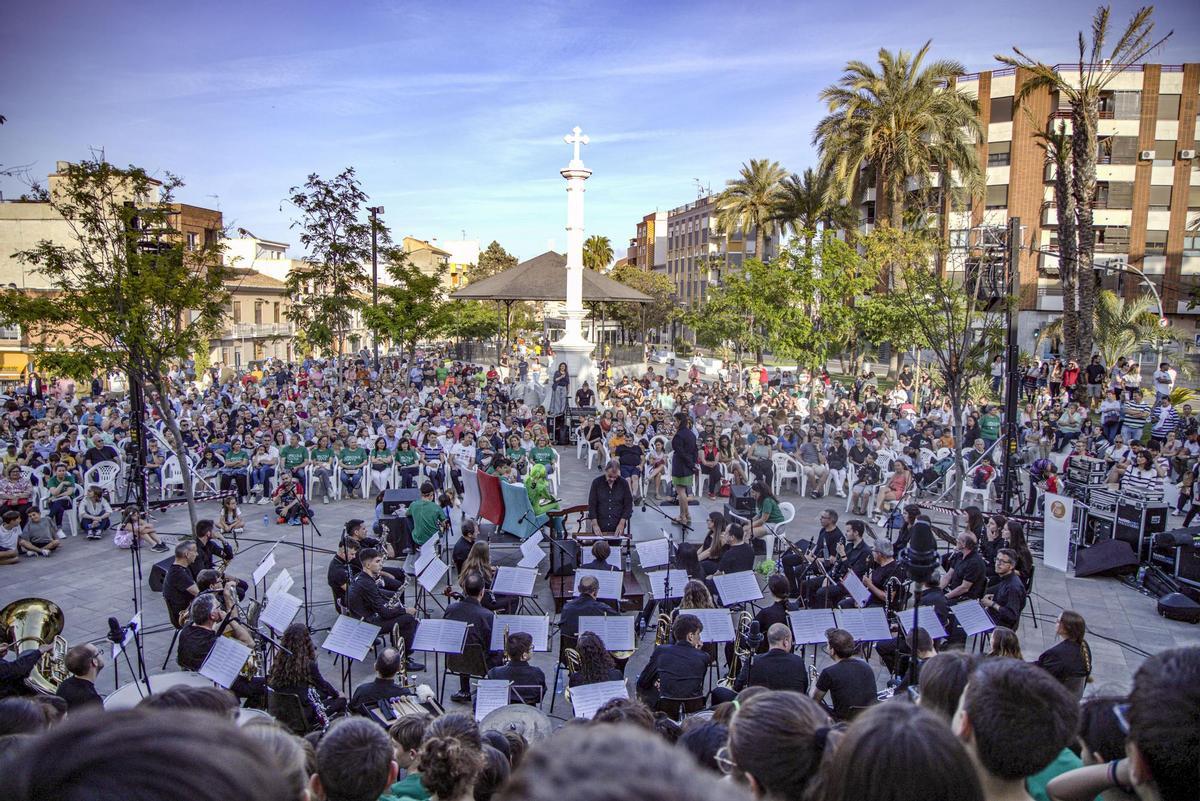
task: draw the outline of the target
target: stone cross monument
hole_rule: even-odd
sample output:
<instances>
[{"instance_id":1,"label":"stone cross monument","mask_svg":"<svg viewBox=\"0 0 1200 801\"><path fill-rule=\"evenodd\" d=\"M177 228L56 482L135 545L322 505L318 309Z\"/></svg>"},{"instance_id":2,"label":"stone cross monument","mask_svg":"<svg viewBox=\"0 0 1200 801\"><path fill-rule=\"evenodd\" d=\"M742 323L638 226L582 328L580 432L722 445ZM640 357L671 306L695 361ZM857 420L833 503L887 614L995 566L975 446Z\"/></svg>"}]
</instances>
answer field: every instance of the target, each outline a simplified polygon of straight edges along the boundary
<instances>
[{"instance_id":1,"label":"stone cross monument","mask_svg":"<svg viewBox=\"0 0 1200 801\"><path fill-rule=\"evenodd\" d=\"M555 357L550 369L552 375L559 362L565 362L571 377L570 395L586 380L595 388L595 369L591 356L594 346L585 336L582 323L587 313L583 306L582 289L584 230L584 182L593 172L583 164L580 153L580 145L590 142L578 126L563 139L567 143L573 145L573 158L560 173L567 181L567 276L566 301L562 312L565 322L565 331L562 338L553 343Z\"/></svg>"}]
</instances>

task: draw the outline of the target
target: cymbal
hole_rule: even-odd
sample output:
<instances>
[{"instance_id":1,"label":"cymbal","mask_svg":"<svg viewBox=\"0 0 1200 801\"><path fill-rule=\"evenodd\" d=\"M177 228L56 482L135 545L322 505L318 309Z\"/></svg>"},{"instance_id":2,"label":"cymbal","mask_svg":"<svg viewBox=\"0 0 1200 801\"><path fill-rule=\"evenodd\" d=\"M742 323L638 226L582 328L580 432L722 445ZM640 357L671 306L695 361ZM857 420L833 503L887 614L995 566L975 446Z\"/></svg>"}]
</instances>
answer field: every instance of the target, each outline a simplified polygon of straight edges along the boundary
<instances>
[{"instance_id":1,"label":"cymbal","mask_svg":"<svg viewBox=\"0 0 1200 801\"><path fill-rule=\"evenodd\" d=\"M525 704L511 704L492 710L480 724L480 729L484 731L492 730L500 732L513 731L520 733L531 743L539 742L548 738L553 733L553 725L551 719L539 709Z\"/></svg>"}]
</instances>

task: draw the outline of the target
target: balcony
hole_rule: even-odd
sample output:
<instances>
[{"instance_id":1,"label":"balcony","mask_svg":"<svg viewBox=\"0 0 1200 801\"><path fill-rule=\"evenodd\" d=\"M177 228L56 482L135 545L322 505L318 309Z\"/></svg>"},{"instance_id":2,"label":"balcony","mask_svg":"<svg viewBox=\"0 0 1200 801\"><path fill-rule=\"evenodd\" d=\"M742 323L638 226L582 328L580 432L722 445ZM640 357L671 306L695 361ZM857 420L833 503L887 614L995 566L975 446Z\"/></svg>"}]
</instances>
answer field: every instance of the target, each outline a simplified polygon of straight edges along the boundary
<instances>
[{"instance_id":1,"label":"balcony","mask_svg":"<svg viewBox=\"0 0 1200 801\"><path fill-rule=\"evenodd\" d=\"M294 333L294 323L265 323L259 324L242 322L233 324L224 330L223 338L238 339L276 337L291 337Z\"/></svg>"}]
</instances>

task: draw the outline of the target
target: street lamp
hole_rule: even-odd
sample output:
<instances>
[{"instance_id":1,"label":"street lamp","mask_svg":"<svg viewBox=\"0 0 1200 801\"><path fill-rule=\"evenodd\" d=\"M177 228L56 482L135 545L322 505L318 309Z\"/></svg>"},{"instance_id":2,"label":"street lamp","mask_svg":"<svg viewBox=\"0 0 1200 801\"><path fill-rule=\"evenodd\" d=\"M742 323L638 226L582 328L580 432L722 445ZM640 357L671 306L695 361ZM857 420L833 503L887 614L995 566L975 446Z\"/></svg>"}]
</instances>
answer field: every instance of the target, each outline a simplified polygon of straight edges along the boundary
<instances>
[{"instance_id":1,"label":"street lamp","mask_svg":"<svg viewBox=\"0 0 1200 801\"><path fill-rule=\"evenodd\" d=\"M1160 293L1154 283L1145 275L1143 271L1124 262L1118 261L1114 262L1106 262L1098 268L1107 272L1126 272L1138 276L1140 281L1149 288L1158 308L1158 321L1159 327L1165 329L1169 323L1165 315ZM1157 344L1157 365L1163 362L1161 337Z\"/></svg>"},{"instance_id":2,"label":"street lamp","mask_svg":"<svg viewBox=\"0 0 1200 801\"><path fill-rule=\"evenodd\" d=\"M370 213L371 225L372 278L372 306L377 308L378 302L377 238L378 224L378 217L385 212L384 206L374 206L367 209ZM374 367L378 371L380 363L377 331L372 330Z\"/></svg>"}]
</instances>

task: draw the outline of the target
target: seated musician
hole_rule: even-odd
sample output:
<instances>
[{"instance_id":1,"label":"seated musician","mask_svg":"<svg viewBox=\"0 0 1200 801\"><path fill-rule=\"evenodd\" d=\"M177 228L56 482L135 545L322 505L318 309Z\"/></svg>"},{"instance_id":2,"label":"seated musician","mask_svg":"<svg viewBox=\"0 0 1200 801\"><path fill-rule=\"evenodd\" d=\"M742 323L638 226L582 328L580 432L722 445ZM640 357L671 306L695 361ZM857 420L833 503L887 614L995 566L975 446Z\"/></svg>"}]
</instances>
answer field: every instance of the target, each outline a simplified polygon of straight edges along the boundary
<instances>
[{"instance_id":1,"label":"seated musician","mask_svg":"<svg viewBox=\"0 0 1200 801\"><path fill-rule=\"evenodd\" d=\"M769 632L773 625L780 624L790 627L789 611L794 611L798 607L789 600L790 587L785 576L777 573L770 576L767 583L767 589L773 599L772 603L764 607L756 614L754 619L759 623L760 631ZM758 648L757 653L766 653L770 644L765 638Z\"/></svg>"},{"instance_id":2,"label":"seated musician","mask_svg":"<svg viewBox=\"0 0 1200 801\"><path fill-rule=\"evenodd\" d=\"M606 464L602 475L593 480L589 493L588 508L588 516L591 521L591 531L594 536L625 536L628 522L633 510L633 495L628 483L621 478L619 461L611 458Z\"/></svg>"},{"instance_id":3,"label":"seated musician","mask_svg":"<svg viewBox=\"0 0 1200 801\"><path fill-rule=\"evenodd\" d=\"M510 693L510 702L527 704L536 706L546 693L546 682L545 675L541 668L529 665L533 650L532 636L525 632L513 632L508 635L505 646L507 664L491 668L486 675L487 679L504 680L511 682Z\"/></svg>"},{"instance_id":4,"label":"seated musician","mask_svg":"<svg viewBox=\"0 0 1200 801\"><path fill-rule=\"evenodd\" d=\"M379 708L381 702L386 704L395 698L414 695L414 691L397 683L396 677L401 667L401 654L397 649L388 647L382 650L375 662L375 678L360 685L354 690L349 703L349 709L354 714L370 717L370 710Z\"/></svg>"},{"instance_id":5,"label":"seated musician","mask_svg":"<svg viewBox=\"0 0 1200 801\"><path fill-rule=\"evenodd\" d=\"M949 605L944 592L939 586L940 576L936 572L924 582L919 598L914 603L922 608L918 615L918 625L928 615L934 615L950 635L947 642L963 645L966 640L965 634L960 627L955 626L956 620L951 614ZM875 644L875 649L883 663L893 675L903 674L911 651L907 638L901 637L898 627L893 623L892 628L896 634L896 638L880 641ZM956 630L961 637L956 637Z\"/></svg>"},{"instance_id":6,"label":"seated musician","mask_svg":"<svg viewBox=\"0 0 1200 801\"><path fill-rule=\"evenodd\" d=\"M575 648L580 658L580 669L569 676L568 686L573 687L588 684L612 681L623 681L623 675L617 667L613 658L603 640L593 632L589 631L579 635Z\"/></svg>"},{"instance_id":7,"label":"seated musician","mask_svg":"<svg viewBox=\"0 0 1200 801\"><path fill-rule=\"evenodd\" d=\"M815 559L829 559L834 556L837 545L844 541L844 535L837 525L838 513L832 509L825 509L820 514L821 529L818 533L815 541L807 552L800 553L795 550L785 554L780 559L784 573L788 577L794 596L803 594L804 583L813 582L813 591L821 586L824 577L815 574L819 573L819 569L815 564Z\"/></svg>"},{"instance_id":8,"label":"seated musician","mask_svg":"<svg viewBox=\"0 0 1200 801\"><path fill-rule=\"evenodd\" d=\"M233 585L229 585L223 590L224 598L220 599L213 593L202 593L193 600L189 608L190 623L180 631L177 649L177 664L185 670L199 671L218 638L228 629L234 638L248 647L253 648L254 642L251 633L240 621L240 611L234 599L235 589ZM251 704L260 708L266 704L266 681L260 677L248 679L240 674L229 688L237 697L247 699ZM232 610L227 613L223 607L223 603Z\"/></svg>"},{"instance_id":9,"label":"seated musician","mask_svg":"<svg viewBox=\"0 0 1200 801\"><path fill-rule=\"evenodd\" d=\"M455 543L452 553L452 560L455 572L461 575L463 566L476 540L478 533L476 521L468 518L462 521L460 539Z\"/></svg>"},{"instance_id":10,"label":"seated musician","mask_svg":"<svg viewBox=\"0 0 1200 801\"><path fill-rule=\"evenodd\" d=\"M340 542L336 553L330 562L327 572L327 582L330 587L335 602L339 604L342 611L345 607L345 598L349 585L353 579L361 570L358 560L359 545L357 541L344 537Z\"/></svg>"},{"instance_id":11,"label":"seated musician","mask_svg":"<svg viewBox=\"0 0 1200 801\"><path fill-rule=\"evenodd\" d=\"M234 550L216 528L214 521L205 518L197 522L195 530L195 540L197 547L197 558L191 563L190 568L194 576L198 576L201 570L217 569L217 560L228 562L234 558ZM235 581L239 600L243 599L250 586L247 581L229 576Z\"/></svg>"},{"instance_id":12,"label":"seated musician","mask_svg":"<svg viewBox=\"0 0 1200 801\"><path fill-rule=\"evenodd\" d=\"M782 690L808 693L808 676L806 663L803 657L793 653L793 639L790 627L782 623L775 623L767 630L766 639L770 649L764 654L744 662L734 684L734 691L740 692L747 687L764 687L770 690Z\"/></svg>"},{"instance_id":13,"label":"seated musician","mask_svg":"<svg viewBox=\"0 0 1200 801\"><path fill-rule=\"evenodd\" d=\"M386 559L395 558L395 552L391 543L369 535L368 529L364 521L360 519L351 519L346 522L343 534L357 542L360 553L367 548L373 549L380 553ZM383 565L381 569L381 577L384 582L384 589L394 592L404 587L405 575L403 566L398 565L394 566ZM361 570L361 559L358 564Z\"/></svg>"},{"instance_id":14,"label":"seated musician","mask_svg":"<svg viewBox=\"0 0 1200 801\"><path fill-rule=\"evenodd\" d=\"M859 520L851 520L847 523L846 542L838 544L835 549L836 558L826 568L829 578L820 587L806 582L805 588L811 590L807 598L809 605L818 608L833 608L845 599L850 607L855 605L841 581L852 572L861 579L867 571L871 549L865 541L865 524Z\"/></svg>"},{"instance_id":15,"label":"seated musician","mask_svg":"<svg viewBox=\"0 0 1200 801\"><path fill-rule=\"evenodd\" d=\"M670 629L673 642L657 646L652 653L648 663L637 680L637 690L640 698L653 709L661 698L680 699L704 696L704 686L709 664L709 656L704 650L700 635L703 629L701 621L693 615L682 612L676 616Z\"/></svg>"},{"instance_id":16,"label":"seated musician","mask_svg":"<svg viewBox=\"0 0 1200 801\"><path fill-rule=\"evenodd\" d=\"M848 721L860 710L876 703L878 698L874 671L866 661L858 656L858 646L849 632L842 629L830 629L827 633L827 651L834 661L821 672L812 688L812 698L820 704L828 693L831 697L832 709L825 705L835 719L841 721Z\"/></svg>"},{"instance_id":17,"label":"seated musician","mask_svg":"<svg viewBox=\"0 0 1200 801\"><path fill-rule=\"evenodd\" d=\"M346 713L347 702L337 689L322 676L316 659L316 650L307 627L303 622L296 622L287 627L280 639L282 647L275 653L268 681L269 688L275 692L291 694L297 697L309 726L324 728L332 717Z\"/></svg>"},{"instance_id":18,"label":"seated musician","mask_svg":"<svg viewBox=\"0 0 1200 801\"><path fill-rule=\"evenodd\" d=\"M460 585L463 591L461 600L456 601L447 607L444 618L469 624L464 650L473 646L482 649L489 666L495 666L499 660L489 652L494 618L494 613L483 606L482 601L485 591L485 581L479 573L473 571L463 575L460 581ZM452 696L451 700L457 703L471 704L470 677L463 675L459 675L460 690Z\"/></svg>"},{"instance_id":19,"label":"seated musician","mask_svg":"<svg viewBox=\"0 0 1200 801\"><path fill-rule=\"evenodd\" d=\"M402 597L386 591L380 585L383 557L377 550L367 548L358 551L362 570L349 585L346 596L346 605L348 613L368 623L379 626L386 632L394 626L398 627L398 633L404 640L404 650L408 654L417 629L416 608L404 608ZM425 669L424 665L413 660L410 654L406 668L411 672L419 672Z\"/></svg>"},{"instance_id":20,"label":"seated musician","mask_svg":"<svg viewBox=\"0 0 1200 801\"><path fill-rule=\"evenodd\" d=\"M579 617L584 616L604 616L614 614L614 608L602 601L598 600L599 583L594 576L585 576L579 579L578 590L578 595L565 603L560 614L559 625L560 634L565 637L572 638L578 636Z\"/></svg>"},{"instance_id":21,"label":"seated musician","mask_svg":"<svg viewBox=\"0 0 1200 801\"><path fill-rule=\"evenodd\" d=\"M618 571L622 568L610 564L607 560L611 553L611 547L606 540L598 540L592 547L592 561L588 563L580 565L580 569L603 571Z\"/></svg>"},{"instance_id":22,"label":"seated musician","mask_svg":"<svg viewBox=\"0 0 1200 801\"><path fill-rule=\"evenodd\" d=\"M64 663L71 676L59 683L55 694L66 702L69 712L79 712L91 707L102 707L102 698L96 689L95 684L99 672L105 665L102 652L92 643L83 643L71 647L66 653Z\"/></svg>"},{"instance_id":23,"label":"seated musician","mask_svg":"<svg viewBox=\"0 0 1200 801\"><path fill-rule=\"evenodd\" d=\"M701 563L707 575L728 574L753 570L755 554L752 544L746 541L746 530L742 524L734 522L726 526L723 535L725 548L717 562L705 561Z\"/></svg>"},{"instance_id":24,"label":"seated musician","mask_svg":"<svg viewBox=\"0 0 1200 801\"><path fill-rule=\"evenodd\" d=\"M168 610L169 619L174 626L179 627L181 616L188 608L199 592L191 566L198 558L197 544L191 540L181 540L175 545L173 562L167 569L162 589L163 598Z\"/></svg>"},{"instance_id":25,"label":"seated musician","mask_svg":"<svg viewBox=\"0 0 1200 801\"><path fill-rule=\"evenodd\" d=\"M873 545L872 558L873 566L861 577L864 584L871 594L866 604L869 607L892 607L889 603L889 587L892 594L891 601L898 604L900 598L897 592L906 576L902 565L894 557L893 544L883 539L877 539Z\"/></svg>"}]
</instances>

